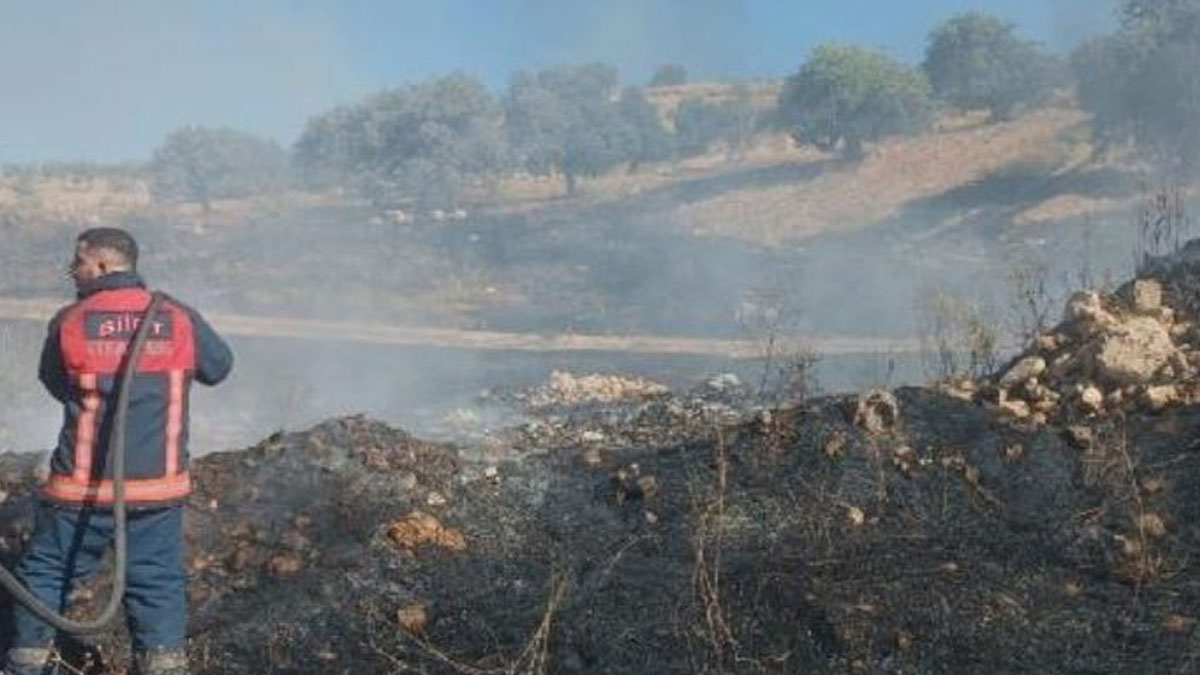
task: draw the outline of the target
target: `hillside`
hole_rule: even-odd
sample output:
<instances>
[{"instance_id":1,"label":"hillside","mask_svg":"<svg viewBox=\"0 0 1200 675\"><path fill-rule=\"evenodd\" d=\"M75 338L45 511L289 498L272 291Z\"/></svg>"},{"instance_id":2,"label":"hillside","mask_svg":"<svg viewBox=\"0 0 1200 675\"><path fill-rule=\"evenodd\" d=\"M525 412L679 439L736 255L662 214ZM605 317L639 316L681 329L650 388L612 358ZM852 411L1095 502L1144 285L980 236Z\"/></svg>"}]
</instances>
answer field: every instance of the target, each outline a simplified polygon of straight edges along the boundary
<instances>
[{"instance_id":1,"label":"hillside","mask_svg":"<svg viewBox=\"0 0 1200 675\"><path fill-rule=\"evenodd\" d=\"M635 173L616 171L585 182L578 199L565 199L558 179L509 177L472 198L484 212L526 213L597 202L619 205L636 198L658 197L660 202L679 202L668 213L670 220L697 234L776 242L803 239L831 231L882 224L941 197L969 210L973 198L1022 200L1010 215L1013 225L1033 224L1124 207L1128 185L1136 180L1137 169L1093 164L1085 116L1065 97L1048 107L1029 112L1012 121L992 124L975 115L944 115L934 131L917 137L888 140L873 148L865 161L852 163L796 146L778 134L760 134L752 146L735 154L721 152L673 163L645 166ZM191 205L154 206L144 180L128 170L113 176L92 172L76 174L68 167L49 172L13 172L0 178L0 218L13 224L64 221L83 223L115 222L152 216L206 222L238 221L262 206L264 199L217 201L211 214L201 214ZM646 89L648 98L666 119L681 99L720 102L746 96L760 110L768 109L778 91L778 82L735 85L704 83ZM339 199L336 195L308 196L286 194L265 201L278 208L303 208L314 203L328 204ZM1034 191L1025 183L1042 182Z\"/></svg>"}]
</instances>

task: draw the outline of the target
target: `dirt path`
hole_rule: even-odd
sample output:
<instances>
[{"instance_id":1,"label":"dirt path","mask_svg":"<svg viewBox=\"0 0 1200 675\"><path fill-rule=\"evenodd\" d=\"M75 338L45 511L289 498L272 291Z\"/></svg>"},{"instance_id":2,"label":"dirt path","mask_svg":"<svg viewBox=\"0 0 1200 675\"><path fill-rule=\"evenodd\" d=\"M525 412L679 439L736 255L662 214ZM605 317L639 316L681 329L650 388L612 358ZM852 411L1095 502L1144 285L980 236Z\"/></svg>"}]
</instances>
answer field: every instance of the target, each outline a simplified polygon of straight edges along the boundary
<instances>
[{"instance_id":1,"label":"dirt path","mask_svg":"<svg viewBox=\"0 0 1200 675\"><path fill-rule=\"evenodd\" d=\"M754 341L644 335L595 335L518 333L390 325L374 323L268 317L213 313L208 316L216 328L228 335L406 346L430 346L482 350L511 351L578 352L582 351L715 356L746 358L761 354L762 345ZM848 337L806 339L805 344L821 355L916 353L920 348L916 340L892 340ZM62 305L59 301L0 298L0 320L45 321Z\"/></svg>"}]
</instances>

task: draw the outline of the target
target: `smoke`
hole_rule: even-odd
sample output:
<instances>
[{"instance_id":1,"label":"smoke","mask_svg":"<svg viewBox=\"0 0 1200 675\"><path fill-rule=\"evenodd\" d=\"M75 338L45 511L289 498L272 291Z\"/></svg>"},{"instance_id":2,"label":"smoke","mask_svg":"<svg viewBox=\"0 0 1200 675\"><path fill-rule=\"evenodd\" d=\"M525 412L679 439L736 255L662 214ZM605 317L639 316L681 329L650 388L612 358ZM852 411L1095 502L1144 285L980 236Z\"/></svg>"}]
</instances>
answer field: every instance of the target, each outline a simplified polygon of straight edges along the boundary
<instances>
[{"instance_id":1,"label":"smoke","mask_svg":"<svg viewBox=\"0 0 1200 675\"><path fill-rule=\"evenodd\" d=\"M904 203L868 231L846 236L869 222L826 223L829 236L786 253L693 234L665 224L690 190L665 189L653 208L567 209L542 221L518 216L504 222L475 217L440 227L418 222L408 233L369 223L373 214L347 204L241 213L188 234L188 217L130 223L143 245L148 279L207 313L306 315L382 324L447 325L533 332L643 333L736 336L741 309L776 310L755 299L785 296L789 321L808 335L901 338L914 334L913 297L927 283L977 294L994 281L979 273L1003 245L991 231L1023 197L1004 176L981 175L977 184ZM458 69L500 88L514 69L599 60L617 66L626 82L643 82L660 63L681 63L697 81L717 76L775 77L794 70L813 42L834 38L849 42L900 41L882 46L910 57L918 54L933 20L968 3L946 1L894 12L894 20L857 25L871 2L816 2L784 11L775 3L726 0L569 2L550 0L342 3L318 9L310 2L161 1L25 3L0 0L0 92L0 160L143 160L168 132L184 124L231 126L291 143L308 117L379 88ZM534 385L554 369L637 370L682 385L730 362L591 354L513 354L437 348L406 348L232 337L239 363L231 380L214 391L197 387L193 435L196 452L247 444L278 428L299 428L326 416L360 412L419 428L451 408L469 406L485 387ZM1020 30L1065 48L1111 27L1114 0L1057 0L1015 8ZM764 180L726 181L719 165L709 174L683 167L670 178L702 194L799 183L797 171L745 171ZM51 444L58 414L48 399L27 399L18 445L26 449ZM880 354L865 365L832 364L831 388L843 388L852 369L873 369L872 384L891 376L892 355ZM940 233L975 217L974 232L949 243ZM477 293L493 285L514 299L487 305ZM888 190L884 184L846 184L845 194ZM34 363L37 340L22 348L17 363ZM37 391L32 374L9 386ZM759 204L751 201L743 211L750 220ZM1040 173L1019 184L1042 185ZM779 162L804 162L797 153Z\"/></svg>"},{"instance_id":2,"label":"smoke","mask_svg":"<svg viewBox=\"0 0 1200 675\"><path fill-rule=\"evenodd\" d=\"M1054 44L1068 50L1073 48L1088 39L1111 32L1116 26L1117 10L1120 0L1058 0L1048 4L1052 12L1051 28Z\"/></svg>"}]
</instances>

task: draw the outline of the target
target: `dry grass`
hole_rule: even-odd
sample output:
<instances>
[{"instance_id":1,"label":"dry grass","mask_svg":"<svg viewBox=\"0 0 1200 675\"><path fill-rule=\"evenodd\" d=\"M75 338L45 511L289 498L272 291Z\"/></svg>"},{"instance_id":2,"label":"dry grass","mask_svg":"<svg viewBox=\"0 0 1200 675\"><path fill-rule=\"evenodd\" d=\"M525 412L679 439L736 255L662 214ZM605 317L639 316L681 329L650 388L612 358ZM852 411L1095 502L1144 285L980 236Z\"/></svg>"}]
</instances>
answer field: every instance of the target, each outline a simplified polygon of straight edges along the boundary
<instances>
[{"instance_id":1,"label":"dry grass","mask_svg":"<svg viewBox=\"0 0 1200 675\"><path fill-rule=\"evenodd\" d=\"M111 222L125 216L145 211L151 204L149 189L142 180L132 177L99 177L17 174L0 178L0 211L7 211L53 221L69 221L91 224Z\"/></svg>"},{"instance_id":2,"label":"dry grass","mask_svg":"<svg viewBox=\"0 0 1200 675\"><path fill-rule=\"evenodd\" d=\"M1035 111L1011 122L990 125L970 124L970 118L944 119L940 131L913 138L890 139L874 147L865 161L824 171L812 180L740 189L686 205L676 211L674 220L698 233L765 241L802 240L833 230L875 225L897 215L901 208L914 200L939 195L997 172L1017 162L1036 163L1058 167L1077 161L1078 151L1067 137L1069 131L1086 121L1077 109L1054 107ZM1094 208L1090 199L1070 203L1070 212ZM799 157L778 157L779 163L804 161ZM1063 204L1051 215L1062 217Z\"/></svg>"},{"instance_id":3,"label":"dry grass","mask_svg":"<svg viewBox=\"0 0 1200 675\"><path fill-rule=\"evenodd\" d=\"M442 664L461 675L547 675L550 667L550 642L553 632L554 622L567 596L568 583L563 576L557 575L552 579L550 592L541 619L520 653L512 660L499 667L483 667L469 663L449 653L420 632L407 633L407 638L413 642L422 656ZM400 655L380 645L378 641L372 639L368 646L376 655L390 666L389 672L400 673L419 673L427 672L421 664L408 662Z\"/></svg>"}]
</instances>

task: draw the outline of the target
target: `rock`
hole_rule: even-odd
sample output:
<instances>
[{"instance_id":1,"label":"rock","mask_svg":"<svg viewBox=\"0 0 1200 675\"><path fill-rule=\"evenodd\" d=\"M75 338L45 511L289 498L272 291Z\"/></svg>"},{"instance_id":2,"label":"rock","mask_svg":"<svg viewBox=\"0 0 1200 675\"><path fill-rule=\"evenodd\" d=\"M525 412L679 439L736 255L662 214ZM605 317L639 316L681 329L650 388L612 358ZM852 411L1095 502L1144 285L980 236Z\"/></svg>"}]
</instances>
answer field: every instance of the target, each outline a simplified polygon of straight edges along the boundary
<instances>
[{"instance_id":1,"label":"rock","mask_svg":"<svg viewBox=\"0 0 1200 675\"><path fill-rule=\"evenodd\" d=\"M940 385L938 388L943 394L961 401L970 402L974 400L977 389L972 382L969 387L966 383L951 383Z\"/></svg>"},{"instance_id":2,"label":"rock","mask_svg":"<svg viewBox=\"0 0 1200 675\"><path fill-rule=\"evenodd\" d=\"M1113 408L1121 407L1125 400L1124 392L1120 389L1115 389L1107 394L1105 398L1105 403L1108 407Z\"/></svg>"},{"instance_id":3,"label":"rock","mask_svg":"<svg viewBox=\"0 0 1200 675\"><path fill-rule=\"evenodd\" d=\"M1179 392L1177 386L1173 385L1159 385L1157 386L1149 386L1143 391L1139 399L1141 404L1153 411L1159 411L1179 401Z\"/></svg>"},{"instance_id":4,"label":"rock","mask_svg":"<svg viewBox=\"0 0 1200 675\"><path fill-rule=\"evenodd\" d=\"M396 547L412 551L423 545L429 545L454 551L464 551L467 547L465 538L461 532L455 529L446 527L432 515L421 511L414 511L392 522L387 529L387 537Z\"/></svg>"},{"instance_id":5,"label":"rock","mask_svg":"<svg viewBox=\"0 0 1200 675\"><path fill-rule=\"evenodd\" d=\"M1034 377L1018 384L1012 391L1019 397L1029 402L1033 402L1043 398L1040 394L1043 388L1037 377Z\"/></svg>"},{"instance_id":6,"label":"rock","mask_svg":"<svg viewBox=\"0 0 1200 675\"><path fill-rule=\"evenodd\" d=\"M642 494L644 499L649 500L653 498L659 491L659 485L657 480L654 476L646 475L637 479L636 484Z\"/></svg>"},{"instance_id":7,"label":"rock","mask_svg":"<svg viewBox=\"0 0 1200 675\"><path fill-rule=\"evenodd\" d=\"M303 567L303 563L297 556L286 554L277 554L268 559L267 564L268 570L273 574L281 576L285 576L298 573Z\"/></svg>"},{"instance_id":8,"label":"rock","mask_svg":"<svg viewBox=\"0 0 1200 675\"><path fill-rule=\"evenodd\" d=\"M1037 336L1034 340L1033 344L1034 348L1043 353L1050 353L1056 351L1060 345L1060 340L1058 334L1048 333L1044 333Z\"/></svg>"},{"instance_id":9,"label":"rock","mask_svg":"<svg viewBox=\"0 0 1200 675\"><path fill-rule=\"evenodd\" d=\"M1072 425L1067 427L1064 431L1068 441L1075 448L1081 450L1089 450L1093 448L1095 443L1095 435L1091 428L1083 425Z\"/></svg>"},{"instance_id":10,"label":"rock","mask_svg":"<svg viewBox=\"0 0 1200 675\"><path fill-rule=\"evenodd\" d=\"M898 424L900 417L899 405L894 395L888 391L876 389L865 393L859 396L856 401L853 423L871 434L880 434L891 430Z\"/></svg>"},{"instance_id":11,"label":"rock","mask_svg":"<svg viewBox=\"0 0 1200 675\"><path fill-rule=\"evenodd\" d=\"M1102 411L1104 404L1104 396L1100 389L1093 385L1081 385L1079 392L1079 401L1081 410L1086 414L1094 414Z\"/></svg>"},{"instance_id":12,"label":"rock","mask_svg":"<svg viewBox=\"0 0 1200 675\"><path fill-rule=\"evenodd\" d=\"M1137 525L1140 531L1149 537L1158 539L1166 536L1167 532L1166 526L1162 518L1154 513L1148 512L1140 515L1137 519Z\"/></svg>"},{"instance_id":13,"label":"rock","mask_svg":"<svg viewBox=\"0 0 1200 675\"><path fill-rule=\"evenodd\" d=\"M847 518L851 525L857 527L862 526L865 522L865 514L863 510L855 506L850 506L847 510Z\"/></svg>"},{"instance_id":14,"label":"rock","mask_svg":"<svg viewBox=\"0 0 1200 675\"><path fill-rule=\"evenodd\" d=\"M1096 354L1095 359L1098 375L1106 381L1120 385L1148 383L1165 366L1169 364L1177 351L1166 328L1156 320L1144 317L1135 317L1115 326L1103 337Z\"/></svg>"},{"instance_id":15,"label":"rock","mask_svg":"<svg viewBox=\"0 0 1200 675\"><path fill-rule=\"evenodd\" d=\"M1144 315L1154 315L1162 306L1163 293L1161 284L1157 280L1151 279L1139 279L1133 282L1132 293L1132 303L1134 312Z\"/></svg>"},{"instance_id":16,"label":"rock","mask_svg":"<svg viewBox=\"0 0 1200 675\"><path fill-rule=\"evenodd\" d=\"M720 392L730 391L740 389L743 385L742 381L736 374L730 373L725 373L711 377L705 382L705 386L713 391Z\"/></svg>"},{"instance_id":17,"label":"rock","mask_svg":"<svg viewBox=\"0 0 1200 675\"><path fill-rule=\"evenodd\" d=\"M1020 384L1025 383L1039 376L1047 370L1046 360L1039 356L1028 356L1019 360L1011 366L999 380L999 385L1004 388L1010 389Z\"/></svg>"},{"instance_id":18,"label":"rock","mask_svg":"<svg viewBox=\"0 0 1200 675\"><path fill-rule=\"evenodd\" d=\"M1191 629L1195 622L1193 618L1177 614L1170 614L1164 618L1162 626L1166 630L1170 632L1179 633L1187 632Z\"/></svg>"},{"instance_id":19,"label":"rock","mask_svg":"<svg viewBox=\"0 0 1200 675\"><path fill-rule=\"evenodd\" d=\"M998 406L999 411L1004 415L1018 420L1022 420L1031 417L1031 410L1029 404L1019 399L1009 399L1000 403Z\"/></svg>"},{"instance_id":20,"label":"rock","mask_svg":"<svg viewBox=\"0 0 1200 675\"><path fill-rule=\"evenodd\" d=\"M823 441L821 445L822 452L827 456L831 458L838 458L844 453L850 439L848 435L844 431L836 430L828 435Z\"/></svg>"},{"instance_id":21,"label":"rock","mask_svg":"<svg viewBox=\"0 0 1200 675\"><path fill-rule=\"evenodd\" d=\"M1157 494L1165 490L1166 484L1163 479L1156 477L1148 477L1142 479L1140 482L1140 486L1145 493L1150 494Z\"/></svg>"},{"instance_id":22,"label":"rock","mask_svg":"<svg viewBox=\"0 0 1200 675\"><path fill-rule=\"evenodd\" d=\"M424 605L419 603L413 603L398 610L396 616L396 621L400 628L410 633L423 633L428 623L428 616L427 611Z\"/></svg>"},{"instance_id":23,"label":"rock","mask_svg":"<svg viewBox=\"0 0 1200 675\"><path fill-rule=\"evenodd\" d=\"M1064 320L1078 334L1084 336L1093 335L1111 326L1115 321L1111 313L1104 309L1100 295L1094 291L1082 291L1072 296L1068 302L1064 315Z\"/></svg>"},{"instance_id":24,"label":"rock","mask_svg":"<svg viewBox=\"0 0 1200 675\"><path fill-rule=\"evenodd\" d=\"M448 502L445 496L438 492L434 491L427 494L426 503L432 507L438 507L445 506Z\"/></svg>"}]
</instances>

